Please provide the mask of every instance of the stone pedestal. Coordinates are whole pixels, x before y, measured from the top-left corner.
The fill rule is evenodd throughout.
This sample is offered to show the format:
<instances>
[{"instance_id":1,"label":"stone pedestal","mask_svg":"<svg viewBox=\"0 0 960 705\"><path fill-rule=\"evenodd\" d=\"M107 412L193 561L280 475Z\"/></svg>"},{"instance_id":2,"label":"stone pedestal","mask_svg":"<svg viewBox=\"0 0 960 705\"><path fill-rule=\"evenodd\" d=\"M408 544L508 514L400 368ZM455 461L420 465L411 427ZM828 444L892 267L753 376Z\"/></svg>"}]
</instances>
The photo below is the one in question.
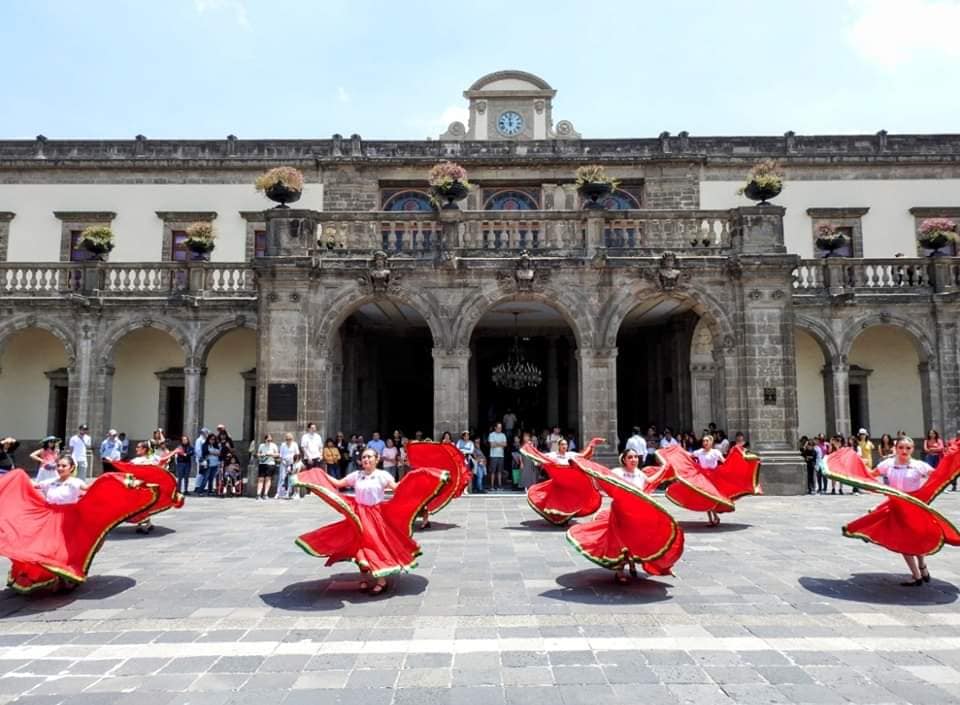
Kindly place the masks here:
<instances>
[{"instance_id":1,"label":"stone pedestal","mask_svg":"<svg viewBox=\"0 0 960 705\"><path fill-rule=\"evenodd\" d=\"M453 430L454 437L469 426L469 373L470 350L466 348L456 348L449 350L433 348L434 370L434 419L433 438L439 439L444 430Z\"/></svg>"},{"instance_id":2,"label":"stone pedestal","mask_svg":"<svg viewBox=\"0 0 960 705\"><path fill-rule=\"evenodd\" d=\"M762 460L760 471L760 483L764 494L776 496L805 494L807 489L806 466L798 451L766 451L758 453Z\"/></svg>"}]
</instances>

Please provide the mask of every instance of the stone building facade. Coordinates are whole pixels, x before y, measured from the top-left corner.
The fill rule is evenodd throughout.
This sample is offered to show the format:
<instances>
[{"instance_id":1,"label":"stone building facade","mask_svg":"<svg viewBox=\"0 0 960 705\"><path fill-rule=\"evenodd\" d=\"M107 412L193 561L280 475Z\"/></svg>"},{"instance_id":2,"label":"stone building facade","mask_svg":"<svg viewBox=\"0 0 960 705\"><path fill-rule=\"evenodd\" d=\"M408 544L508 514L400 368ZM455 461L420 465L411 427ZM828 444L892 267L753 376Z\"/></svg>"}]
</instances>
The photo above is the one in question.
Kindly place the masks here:
<instances>
[{"instance_id":1,"label":"stone building facade","mask_svg":"<svg viewBox=\"0 0 960 705\"><path fill-rule=\"evenodd\" d=\"M553 123L553 90L543 79L520 72L499 72L480 79L469 88L470 125L454 124L436 141L368 141L359 137L288 141L71 141L0 142L0 391L23 402L0 412L0 432L33 438L88 422L95 436L129 423L131 436L145 435L153 425L191 433L227 418L244 439L318 424L322 434L420 429L429 435L483 429L511 407L530 425L568 427L582 439L604 436L609 460L634 426L653 423L698 431L712 421L730 432L743 430L764 460L767 492L796 493L803 488L796 450L799 433L850 432L872 420L917 434L931 427L952 433L960 426L960 357L957 345L959 267L956 257L930 257L916 246L916 225L922 217L960 215L960 136L743 137L709 138L664 133L654 139L585 139L567 122ZM464 164L475 186L459 210L435 210L428 201L425 172L443 158ZM300 168L308 183L296 208L274 209L249 186L257 174L280 163ZM756 206L734 194L754 161L771 156L783 162L788 184L777 205ZM528 393L505 393L490 382L490 370L515 343L544 370L544 383ZM578 165L600 163L622 183L601 210L584 210L573 181ZM78 229L93 222L111 222L119 243L107 262L74 261L72 241ZM188 261L176 245L186 223L214 219L221 238L210 262ZM812 244L817 223L849 229L851 256L823 259Z\"/></svg>"}]
</instances>

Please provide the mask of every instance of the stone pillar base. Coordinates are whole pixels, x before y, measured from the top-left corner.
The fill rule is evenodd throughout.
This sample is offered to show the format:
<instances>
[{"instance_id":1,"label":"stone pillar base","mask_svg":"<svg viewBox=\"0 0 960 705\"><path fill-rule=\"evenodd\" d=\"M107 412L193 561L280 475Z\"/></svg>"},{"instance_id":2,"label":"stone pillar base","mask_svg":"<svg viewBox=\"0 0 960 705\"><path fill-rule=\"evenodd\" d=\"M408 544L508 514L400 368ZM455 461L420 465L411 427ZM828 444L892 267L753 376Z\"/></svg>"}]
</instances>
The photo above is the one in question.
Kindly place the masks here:
<instances>
[{"instance_id":1,"label":"stone pillar base","mask_svg":"<svg viewBox=\"0 0 960 705\"><path fill-rule=\"evenodd\" d=\"M798 451L768 451L758 452L762 460L760 471L760 482L764 495L781 496L806 494L806 468L805 463Z\"/></svg>"}]
</instances>

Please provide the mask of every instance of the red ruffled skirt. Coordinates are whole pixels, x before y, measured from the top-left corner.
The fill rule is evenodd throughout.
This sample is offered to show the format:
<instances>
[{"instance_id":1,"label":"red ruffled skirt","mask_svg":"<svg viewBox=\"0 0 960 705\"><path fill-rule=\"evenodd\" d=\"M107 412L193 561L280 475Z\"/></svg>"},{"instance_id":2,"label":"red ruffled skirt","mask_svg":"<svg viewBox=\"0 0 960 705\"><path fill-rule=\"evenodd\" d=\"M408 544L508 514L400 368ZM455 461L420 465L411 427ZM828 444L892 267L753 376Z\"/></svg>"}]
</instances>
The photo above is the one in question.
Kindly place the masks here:
<instances>
[{"instance_id":1,"label":"red ruffled skirt","mask_svg":"<svg viewBox=\"0 0 960 705\"><path fill-rule=\"evenodd\" d=\"M428 503L426 509L432 515L441 510L455 498L461 496L473 478L462 453L455 445L448 443L422 442L410 442L407 447L408 461L412 469L424 468L448 472L450 479Z\"/></svg>"},{"instance_id":2,"label":"red ruffled skirt","mask_svg":"<svg viewBox=\"0 0 960 705\"><path fill-rule=\"evenodd\" d=\"M411 538L414 519L427 504L450 481L447 472L420 468L407 473L398 484L391 499L373 506L358 504L353 497L341 495L324 471L316 469L301 472L294 478L294 485L306 488L343 516L343 520L301 535L295 542L310 555L327 558L326 566L342 561L351 561L357 564L361 571L379 577L406 571L416 566L416 559L421 553L419 544Z\"/></svg>"},{"instance_id":3,"label":"red ruffled skirt","mask_svg":"<svg viewBox=\"0 0 960 705\"><path fill-rule=\"evenodd\" d=\"M661 470L649 474L652 480L644 490L650 492L664 482L673 481L666 490L666 497L676 504L691 511L723 513L735 511L734 501L742 496L763 493L759 483L760 458L751 454L745 454L737 447L732 448L723 463L713 470L702 470L693 455L678 446L673 446L660 450L657 454L664 466Z\"/></svg>"},{"instance_id":4,"label":"red ruffled skirt","mask_svg":"<svg viewBox=\"0 0 960 705\"><path fill-rule=\"evenodd\" d=\"M581 458L574 458L572 462L576 469L597 482L601 489L613 499L610 509L599 512L593 519L573 526L567 532L567 538L577 551L593 562L606 568L621 569L631 561L640 565L649 575L672 575L672 567L682 554L684 546L684 532L671 515L637 487L617 476L600 464Z\"/></svg>"},{"instance_id":5,"label":"red ruffled skirt","mask_svg":"<svg viewBox=\"0 0 960 705\"><path fill-rule=\"evenodd\" d=\"M825 475L846 484L877 493L887 495L887 499L868 513L843 527L843 535L877 544L895 552L910 555L930 555L940 550L944 544L960 545L960 532L952 522L929 505L960 473L960 444L953 442L949 447L937 467L921 488L912 492L906 492L884 485L863 463L856 451L851 448L843 448L829 454L825 460L827 469Z\"/></svg>"},{"instance_id":6,"label":"red ruffled skirt","mask_svg":"<svg viewBox=\"0 0 960 705\"><path fill-rule=\"evenodd\" d=\"M146 510L158 499L157 486L144 483L131 476L118 473L109 473L99 476L76 504L50 505L34 487L24 471L16 469L0 477L0 554L9 558L12 563L7 585L22 593L44 588L75 585L86 580L88 570L107 533L118 524Z\"/></svg>"},{"instance_id":7,"label":"red ruffled skirt","mask_svg":"<svg viewBox=\"0 0 960 705\"><path fill-rule=\"evenodd\" d=\"M160 465L141 465L123 461L115 461L109 464L119 472L132 475L143 482L157 486L159 492L157 501L147 510L127 519L128 523L138 524L155 515L173 508L181 508L185 501L184 497L178 490L176 476Z\"/></svg>"},{"instance_id":8,"label":"red ruffled skirt","mask_svg":"<svg viewBox=\"0 0 960 705\"><path fill-rule=\"evenodd\" d=\"M602 503L602 498L591 477L571 465L561 465L552 461L550 457L541 453L530 445L525 445L521 450L522 454L539 464L549 476L548 480L532 485L527 491L527 503L543 518L556 525L563 525L575 517L583 517L592 515L598 511Z\"/></svg>"}]
</instances>

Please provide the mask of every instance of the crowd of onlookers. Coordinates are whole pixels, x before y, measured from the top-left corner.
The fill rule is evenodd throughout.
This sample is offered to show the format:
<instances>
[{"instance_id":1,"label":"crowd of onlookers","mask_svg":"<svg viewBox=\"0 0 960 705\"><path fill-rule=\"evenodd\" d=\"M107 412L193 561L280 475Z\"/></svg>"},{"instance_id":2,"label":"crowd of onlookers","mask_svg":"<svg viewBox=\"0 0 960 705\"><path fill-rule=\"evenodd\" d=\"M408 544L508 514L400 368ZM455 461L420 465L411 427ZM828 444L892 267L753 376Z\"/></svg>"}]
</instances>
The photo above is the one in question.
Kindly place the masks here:
<instances>
[{"instance_id":1,"label":"crowd of onlookers","mask_svg":"<svg viewBox=\"0 0 960 705\"><path fill-rule=\"evenodd\" d=\"M855 450L867 468L873 469L877 463L894 455L896 443L899 439L908 437L905 431L899 430L894 437L885 432L875 444L866 428L860 428L856 436L833 435L829 439L822 433L814 437L802 436L799 443L801 455L804 459L806 468L808 494L844 494L842 484L828 478L824 473L826 469L826 459L832 453L845 447ZM927 434L922 445L916 443L915 448L925 462L935 469L946 449L946 444L937 430L931 429ZM951 491L956 491L957 485L956 479L951 485ZM956 431L955 439L960 442L960 431Z\"/></svg>"}]
</instances>

